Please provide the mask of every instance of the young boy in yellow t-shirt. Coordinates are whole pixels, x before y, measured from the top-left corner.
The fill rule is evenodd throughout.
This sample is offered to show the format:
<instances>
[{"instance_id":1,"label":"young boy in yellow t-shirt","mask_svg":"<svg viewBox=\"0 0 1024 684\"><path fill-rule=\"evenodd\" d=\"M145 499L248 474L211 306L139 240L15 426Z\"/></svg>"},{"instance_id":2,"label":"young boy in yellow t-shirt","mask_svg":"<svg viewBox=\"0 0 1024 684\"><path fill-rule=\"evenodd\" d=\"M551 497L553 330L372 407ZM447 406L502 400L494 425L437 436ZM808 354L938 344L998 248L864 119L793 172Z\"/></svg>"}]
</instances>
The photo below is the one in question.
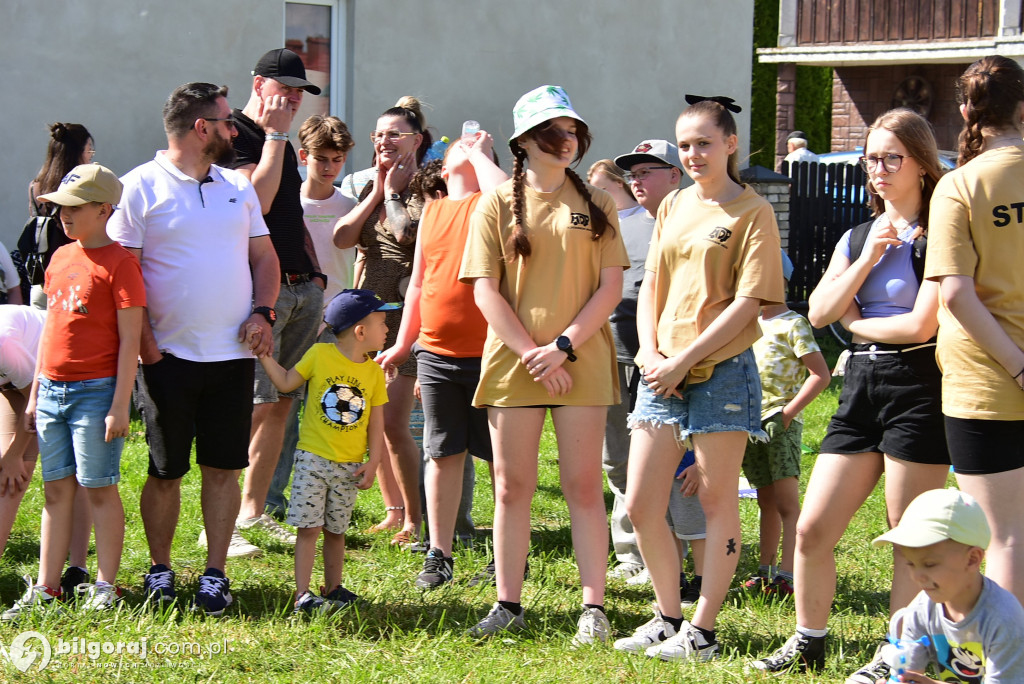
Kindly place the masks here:
<instances>
[{"instance_id":1,"label":"young boy in yellow t-shirt","mask_svg":"<svg viewBox=\"0 0 1024 684\"><path fill-rule=\"evenodd\" d=\"M383 412L376 409L387 402L384 371L366 355L384 348L387 331L384 311L401 308L401 304L386 304L369 290L343 290L327 305L324 320L338 338L335 343L314 343L294 368L287 371L269 355L259 359L267 374L279 391L289 392L309 382L295 456L294 475L287 523L298 527L295 550L296 612L321 612L351 604L359 597L342 586L345 538L357 492L371 487L384 450ZM325 584L319 596L309 590L316 544L322 528L324 535L323 551Z\"/></svg>"}]
</instances>

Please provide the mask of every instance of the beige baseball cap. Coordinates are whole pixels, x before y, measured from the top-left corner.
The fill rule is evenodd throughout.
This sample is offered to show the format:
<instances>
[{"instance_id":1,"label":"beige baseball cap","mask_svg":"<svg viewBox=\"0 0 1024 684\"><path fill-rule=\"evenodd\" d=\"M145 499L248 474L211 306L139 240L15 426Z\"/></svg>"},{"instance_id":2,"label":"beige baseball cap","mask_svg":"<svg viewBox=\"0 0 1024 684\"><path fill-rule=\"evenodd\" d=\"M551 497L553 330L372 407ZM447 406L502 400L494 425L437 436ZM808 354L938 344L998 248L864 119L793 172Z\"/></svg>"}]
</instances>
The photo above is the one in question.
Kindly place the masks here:
<instances>
[{"instance_id":1,"label":"beige baseball cap","mask_svg":"<svg viewBox=\"0 0 1024 684\"><path fill-rule=\"evenodd\" d=\"M991 531L985 514L977 500L965 492L951 488L926 491L913 500L906 508L897 527L873 540L874 546L890 543L913 548L928 546L950 539L967 545L987 548L991 538Z\"/></svg>"},{"instance_id":2,"label":"beige baseball cap","mask_svg":"<svg viewBox=\"0 0 1024 684\"><path fill-rule=\"evenodd\" d=\"M38 201L51 202L63 206L77 206L92 202L116 204L120 201L123 187L119 179L110 169L98 164L82 164L72 169L62 180L57 190L37 197Z\"/></svg>"}]
</instances>

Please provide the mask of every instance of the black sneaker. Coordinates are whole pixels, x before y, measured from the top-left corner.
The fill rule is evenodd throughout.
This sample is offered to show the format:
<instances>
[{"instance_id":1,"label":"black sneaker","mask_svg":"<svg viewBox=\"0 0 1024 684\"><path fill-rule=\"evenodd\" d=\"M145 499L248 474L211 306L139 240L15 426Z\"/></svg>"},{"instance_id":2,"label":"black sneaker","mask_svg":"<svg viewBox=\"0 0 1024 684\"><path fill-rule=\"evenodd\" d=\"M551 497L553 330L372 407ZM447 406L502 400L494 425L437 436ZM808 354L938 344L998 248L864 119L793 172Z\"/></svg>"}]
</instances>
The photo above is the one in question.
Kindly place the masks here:
<instances>
[{"instance_id":1,"label":"black sneaker","mask_svg":"<svg viewBox=\"0 0 1024 684\"><path fill-rule=\"evenodd\" d=\"M494 559L492 558L485 567L468 581L467 586L474 587L482 584L493 585L496 583L496 572ZM529 576L529 563L527 559L524 574L524 582Z\"/></svg>"},{"instance_id":2,"label":"black sneaker","mask_svg":"<svg viewBox=\"0 0 1024 684\"><path fill-rule=\"evenodd\" d=\"M875 654L872 660L847 678L846 684L874 684L879 680L887 681L890 676L890 667L882 658L882 648L888 642L882 642L876 650Z\"/></svg>"},{"instance_id":3,"label":"black sneaker","mask_svg":"<svg viewBox=\"0 0 1024 684\"><path fill-rule=\"evenodd\" d=\"M769 672L820 670L824 665L824 655L825 637L812 637L796 632L785 644L768 657L754 661L749 665L754 669Z\"/></svg>"},{"instance_id":4,"label":"black sneaker","mask_svg":"<svg viewBox=\"0 0 1024 684\"><path fill-rule=\"evenodd\" d=\"M685 580L685 575L681 572L681 603L682 607L692 607L699 601L702 582L697 579L690 581ZM686 583L685 590L683 584L684 580Z\"/></svg>"},{"instance_id":5,"label":"black sneaker","mask_svg":"<svg viewBox=\"0 0 1024 684\"><path fill-rule=\"evenodd\" d=\"M230 593L230 582L223 572L214 568L208 568L199 579L199 589L194 600L193 610L202 612L209 617L220 617L228 606L234 601Z\"/></svg>"},{"instance_id":6,"label":"black sneaker","mask_svg":"<svg viewBox=\"0 0 1024 684\"><path fill-rule=\"evenodd\" d=\"M340 585L328 593L324 593L325 588L321 586L320 591L325 602L331 605L334 609L339 610L354 604L359 600L359 596Z\"/></svg>"},{"instance_id":7,"label":"black sneaker","mask_svg":"<svg viewBox=\"0 0 1024 684\"><path fill-rule=\"evenodd\" d=\"M60 580L61 592L61 596L63 600L67 601L78 600L80 593L78 590L79 585L90 584L90 575L87 570L79 567L69 565Z\"/></svg>"},{"instance_id":8,"label":"black sneaker","mask_svg":"<svg viewBox=\"0 0 1024 684\"><path fill-rule=\"evenodd\" d=\"M438 587L453 580L453 558L444 556L443 551L436 547L430 549L424 561L423 569L415 581L415 586L424 589L429 589Z\"/></svg>"},{"instance_id":9,"label":"black sneaker","mask_svg":"<svg viewBox=\"0 0 1024 684\"><path fill-rule=\"evenodd\" d=\"M162 564L158 564L151 567L149 573L144 576L144 589L148 599L164 602L170 602L175 600L176 594L174 585L175 575L174 571Z\"/></svg>"}]
</instances>

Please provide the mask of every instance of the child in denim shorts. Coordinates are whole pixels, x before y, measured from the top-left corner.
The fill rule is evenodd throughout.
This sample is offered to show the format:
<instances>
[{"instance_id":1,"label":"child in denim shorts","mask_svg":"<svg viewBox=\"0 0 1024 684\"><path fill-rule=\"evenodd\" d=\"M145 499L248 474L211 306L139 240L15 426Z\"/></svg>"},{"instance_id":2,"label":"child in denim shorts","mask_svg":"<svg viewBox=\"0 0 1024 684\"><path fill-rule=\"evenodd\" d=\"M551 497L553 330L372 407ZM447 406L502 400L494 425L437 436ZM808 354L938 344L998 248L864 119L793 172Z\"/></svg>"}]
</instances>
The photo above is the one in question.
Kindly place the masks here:
<instances>
[{"instance_id":1,"label":"child in denim shorts","mask_svg":"<svg viewBox=\"0 0 1024 684\"><path fill-rule=\"evenodd\" d=\"M338 339L333 343L315 343L292 369L286 370L270 355L259 358L269 378L280 391L287 392L309 383L294 462L294 476L287 522L298 527L295 550L296 612L311 614L349 605L359 597L342 586L345 538L357 492L371 487L384 450L383 406L387 401L385 374L379 365L370 360L367 354L384 348L388 329L383 312L401 308L401 304L386 304L369 290L344 290L332 299L326 309L324 320ZM319 596L309 590L317 540L322 528L324 535L323 547L325 584Z\"/></svg>"},{"instance_id":2,"label":"child in denim shorts","mask_svg":"<svg viewBox=\"0 0 1024 684\"><path fill-rule=\"evenodd\" d=\"M41 529L40 567L37 582L1 617L12 621L26 612L51 607L60 592L60 572L69 550L76 481L86 488L94 522L98 568L97 583L77 587L86 597L82 605L85 610L107 610L117 606L120 594L115 585L124 540L124 512L118 489L122 445L129 431L130 399L138 358L145 292L138 258L106 235L106 224L121 197L122 185L114 173L100 165L88 164L75 167L54 191L37 199L59 205L64 232L75 241L56 250L46 271L44 285L49 313L42 334L34 381L26 408L27 423L37 431L46 499Z\"/></svg>"}]
</instances>

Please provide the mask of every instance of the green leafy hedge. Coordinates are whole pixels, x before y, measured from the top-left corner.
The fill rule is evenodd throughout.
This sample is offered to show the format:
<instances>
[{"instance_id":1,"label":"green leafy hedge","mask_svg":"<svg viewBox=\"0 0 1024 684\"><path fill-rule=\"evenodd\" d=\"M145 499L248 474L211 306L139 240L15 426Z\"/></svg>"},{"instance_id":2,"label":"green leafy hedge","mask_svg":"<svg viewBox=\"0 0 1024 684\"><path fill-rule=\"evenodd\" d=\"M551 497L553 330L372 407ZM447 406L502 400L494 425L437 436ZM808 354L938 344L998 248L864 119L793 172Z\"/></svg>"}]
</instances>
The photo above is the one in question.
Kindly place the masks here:
<instances>
[{"instance_id":1,"label":"green leafy hedge","mask_svg":"<svg viewBox=\"0 0 1024 684\"><path fill-rule=\"evenodd\" d=\"M776 47L778 34L779 0L755 0L753 43L754 54L752 72L751 133L751 164L774 169L775 114L777 65L758 63L756 49L762 47ZM816 152L830 152L832 70L826 67L798 66L797 71L797 91L796 128L807 132L810 149Z\"/></svg>"}]
</instances>

